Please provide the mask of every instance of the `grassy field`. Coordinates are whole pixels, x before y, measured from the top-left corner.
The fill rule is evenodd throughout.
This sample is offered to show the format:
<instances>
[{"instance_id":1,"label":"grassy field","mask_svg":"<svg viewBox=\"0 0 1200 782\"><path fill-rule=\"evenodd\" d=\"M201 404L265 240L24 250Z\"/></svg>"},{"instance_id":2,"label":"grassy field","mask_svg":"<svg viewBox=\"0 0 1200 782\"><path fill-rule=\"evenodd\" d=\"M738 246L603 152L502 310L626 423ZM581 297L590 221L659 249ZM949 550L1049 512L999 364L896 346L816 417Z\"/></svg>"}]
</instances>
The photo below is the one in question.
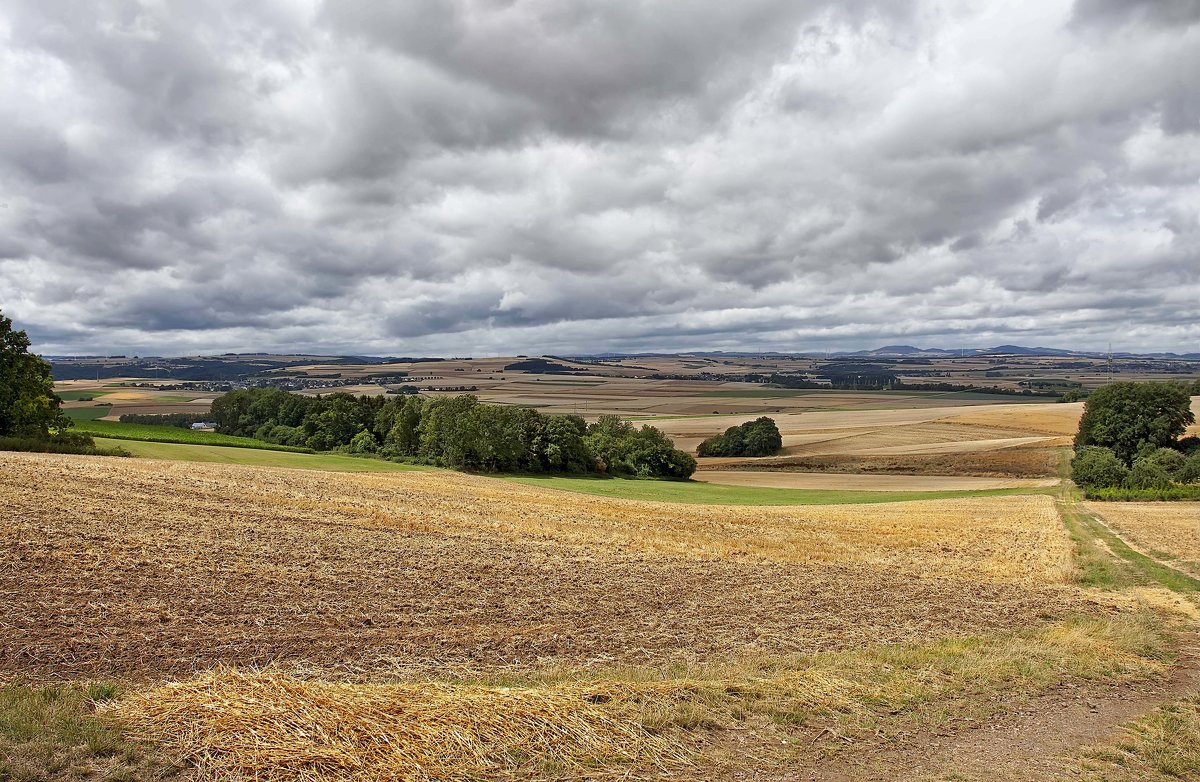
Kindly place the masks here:
<instances>
[{"instance_id":1,"label":"grassy field","mask_svg":"<svg viewBox=\"0 0 1200 782\"><path fill-rule=\"evenodd\" d=\"M658 502L725 505L758 505L762 506L791 505L870 504L939 499L1055 493L1053 489L998 489L975 491L853 491L786 489L723 485L692 481L655 481L612 478L512 476L504 479L537 487L582 493L612 498Z\"/></svg>"},{"instance_id":2,"label":"grassy field","mask_svg":"<svg viewBox=\"0 0 1200 782\"><path fill-rule=\"evenodd\" d=\"M75 425L78 431L90 433L98 437L123 440L217 446L301 453L311 453L306 449L278 445L251 438L230 436L206 431L197 431L180 427L151 425L95 420L81 420Z\"/></svg>"},{"instance_id":3,"label":"grassy field","mask_svg":"<svg viewBox=\"0 0 1200 782\"><path fill-rule=\"evenodd\" d=\"M430 469L381 460L326 453L296 453L249 448L110 439L96 436L95 443L102 447L121 447L136 457L165 460L250 465L265 467L277 467L338 472L391 472Z\"/></svg>"}]
</instances>

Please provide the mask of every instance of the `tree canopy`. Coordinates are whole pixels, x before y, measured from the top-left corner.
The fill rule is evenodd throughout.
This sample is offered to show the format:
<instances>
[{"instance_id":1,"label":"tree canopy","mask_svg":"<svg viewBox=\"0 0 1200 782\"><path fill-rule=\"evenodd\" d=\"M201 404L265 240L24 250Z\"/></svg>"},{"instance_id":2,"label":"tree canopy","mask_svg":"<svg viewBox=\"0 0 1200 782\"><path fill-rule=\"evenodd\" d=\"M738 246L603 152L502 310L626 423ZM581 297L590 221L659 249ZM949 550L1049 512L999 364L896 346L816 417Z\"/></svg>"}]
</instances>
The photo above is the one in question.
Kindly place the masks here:
<instances>
[{"instance_id":1,"label":"tree canopy","mask_svg":"<svg viewBox=\"0 0 1200 782\"><path fill-rule=\"evenodd\" d=\"M249 388L232 391L214 400L210 414L219 432L256 438L276 443L410 460L451 468L485 472L572 473L601 472L642 477L687 478L697 468L694 457L677 449L666 435L651 426L637 428L615 416L604 416L590 426L579 416L542 414L527 408L483 404L473 395L427 398L418 396L368 397L340 393L311 397L268 388Z\"/></svg>"},{"instance_id":2,"label":"tree canopy","mask_svg":"<svg viewBox=\"0 0 1200 782\"><path fill-rule=\"evenodd\" d=\"M1189 387L1175 383L1153 383L1119 382L1094 390L1087 399L1075 442L1076 450L1089 446L1110 448L1126 465L1132 465L1140 449L1177 446L1177 439L1195 419L1190 406Z\"/></svg>"},{"instance_id":3,"label":"tree canopy","mask_svg":"<svg viewBox=\"0 0 1200 782\"><path fill-rule=\"evenodd\" d=\"M722 434L704 440L698 448L698 455L703 456L745 456L756 457L776 454L782 448L782 438L774 419L764 416L752 421L729 428Z\"/></svg>"},{"instance_id":4,"label":"tree canopy","mask_svg":"<svg viewBox=\"0 0 1200 782\"><path fill-rule=\"evenodd\" d=\"M46 438L53 432L69 427L73 423L61 412L61 399L53 393L53 381L50 364L37 355L29 353L30 341L23 330L14 330L12 320L0 313L0 437Z\"/></svg>"}]
</instances>

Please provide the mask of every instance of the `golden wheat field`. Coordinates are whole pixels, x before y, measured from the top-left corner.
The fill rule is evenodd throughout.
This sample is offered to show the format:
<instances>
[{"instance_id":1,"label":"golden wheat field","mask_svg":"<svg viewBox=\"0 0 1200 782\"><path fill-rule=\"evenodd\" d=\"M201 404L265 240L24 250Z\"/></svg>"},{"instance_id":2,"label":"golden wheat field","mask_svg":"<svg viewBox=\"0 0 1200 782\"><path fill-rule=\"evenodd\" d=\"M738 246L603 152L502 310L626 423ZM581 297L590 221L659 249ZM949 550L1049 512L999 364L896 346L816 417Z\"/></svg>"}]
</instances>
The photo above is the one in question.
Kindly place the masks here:
<instances>
[{"instance_id":1,"label":"golden wheat field","mask_svg":"<svg viewBox=\"0 0 1200 782\"><path fill-rule=\"evenodd\" d=\"M1094 502L1083 505L1087 510L1101 517L1124 537L1140 547L1156 555L1164 555L1175 560L1175 566L1200 574L1200 502L1114 502L1098 503Z\"/></svg>"},{"instance_id":2,"label":"golden wheat field","mask_svg":"<svg viewBox=\"0 0 1200 782\"><path fill-rule=\"evenodd\" d=\"M630 661L709 658L735 650L810 651L1028 625L1041 615L1069 610L1077 600L1068 586L1070 547L1049 497L1026 496L902 503L884 506L718 507L611 500L444 472L347 475L221 465L5 453L0 459L0 593L0 619L8 630L0 640L0 670L58 675L182 673L216 663L259 664L282 659L365 666L384 658L422 664Z\"/></svg>"}]
</instances>

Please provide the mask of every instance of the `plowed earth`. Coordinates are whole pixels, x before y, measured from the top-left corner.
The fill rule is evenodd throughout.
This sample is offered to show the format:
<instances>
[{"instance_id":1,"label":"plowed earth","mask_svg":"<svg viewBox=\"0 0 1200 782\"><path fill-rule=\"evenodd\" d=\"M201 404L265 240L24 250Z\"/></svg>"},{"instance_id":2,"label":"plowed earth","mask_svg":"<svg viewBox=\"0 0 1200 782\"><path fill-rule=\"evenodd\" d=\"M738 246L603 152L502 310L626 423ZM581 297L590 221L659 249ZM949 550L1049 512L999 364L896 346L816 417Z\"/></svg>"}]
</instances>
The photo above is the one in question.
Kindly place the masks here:
<instances>
[{"instance_id":1,"label":"plowed earth","mask_svg":"<svg viewBox=\"0 0 1200 782\"><path fill-rule=\"evenodd\" d=\"M1070 546L1049 497L1005 497L863 506L756 508L671 505L604 499L443 472L352 475L221 465L6 453L0 459L0 677L175 676L218 663L261 664L279 660L369 670L393 666L631 663L700 660L733 653L812 651L1019 627L1085 606L1068 586Z\"/></svg>"}]
</instances>

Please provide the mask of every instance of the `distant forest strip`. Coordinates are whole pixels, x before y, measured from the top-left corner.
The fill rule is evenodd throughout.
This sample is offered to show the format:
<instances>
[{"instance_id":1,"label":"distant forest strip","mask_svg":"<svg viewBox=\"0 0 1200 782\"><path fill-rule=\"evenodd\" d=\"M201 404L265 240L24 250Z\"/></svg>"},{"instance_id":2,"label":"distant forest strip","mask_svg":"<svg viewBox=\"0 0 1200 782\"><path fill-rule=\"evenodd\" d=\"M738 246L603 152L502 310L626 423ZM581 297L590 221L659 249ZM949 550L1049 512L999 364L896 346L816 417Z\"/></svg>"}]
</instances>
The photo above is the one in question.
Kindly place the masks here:
<instances>
[{"instance_id":1,"label":"distant forest strip","mask_svg":"<svg viewBox=\"0 0 1200 782\"><path fill-rule=\"evenodd\" d=\"M571 415L547 415L528 408L482 404L472 395L430 398L415 396L369 397L338 393L309 397L271 388L247 388L229 392L214 400L209 416L221 434L254 439L280 445L379 457L463 470L512 473L595 473L652 478L688 478L697 467L693 456L677 449L664 433L648 425L638 428L614 416L605 416L589 426L582 417Z\"/></svg>"}]
</instances>

